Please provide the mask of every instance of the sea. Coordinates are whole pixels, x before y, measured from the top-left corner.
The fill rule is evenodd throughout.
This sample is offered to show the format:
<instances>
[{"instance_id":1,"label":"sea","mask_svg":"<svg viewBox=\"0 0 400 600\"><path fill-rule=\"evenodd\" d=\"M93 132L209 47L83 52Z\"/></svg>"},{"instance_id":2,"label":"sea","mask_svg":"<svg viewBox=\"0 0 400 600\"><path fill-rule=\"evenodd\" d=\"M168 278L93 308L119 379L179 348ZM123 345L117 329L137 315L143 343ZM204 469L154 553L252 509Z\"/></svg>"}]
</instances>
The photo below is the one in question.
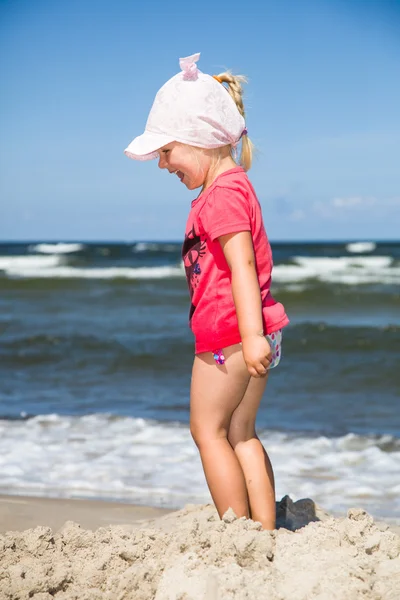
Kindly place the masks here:
<instances>
[{"instance_id":1,"label":"sea","mask_svg":"<svg viewBox=\"0 0 400 600\"><path fill-rule=\"evenodd\" d=\"M38 242L0 243L0 494L101 499L178 509L187 503L211 502L198 454L189 432L189 391L194 344L188 325L189 298L181 256L181 244L172 242ZM294 500L308 497L335 514L344 514L349 507L361 506L379 518L400 519L400 242L354 241L332 243L272 243L274 261L272 294L284 304L291 322L284 332L282 362L272 371L258 415L257 431L270 456L276 475L277 499L289 494Z\"/></svg>"}]
</instances>

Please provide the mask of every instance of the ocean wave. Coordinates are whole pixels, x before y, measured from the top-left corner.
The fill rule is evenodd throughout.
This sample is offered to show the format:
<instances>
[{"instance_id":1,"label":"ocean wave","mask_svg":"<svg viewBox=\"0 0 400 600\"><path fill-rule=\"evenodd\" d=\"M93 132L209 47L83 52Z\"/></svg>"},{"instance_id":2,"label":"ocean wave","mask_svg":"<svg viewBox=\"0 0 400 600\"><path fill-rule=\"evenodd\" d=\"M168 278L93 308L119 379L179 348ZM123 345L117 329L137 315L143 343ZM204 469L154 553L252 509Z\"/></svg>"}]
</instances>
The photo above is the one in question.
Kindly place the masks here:
<instances>
[{"instance_id":1,"label":"ocean wave","mask_svg":"<svg viewBox=\"0 0 400 600\"><path fill-rule=\"evenodd\" d=\"M375 242L354 242L346 245L346 250L350 253L366 253L371 252L375 250L377 245Z\"/></svg>"},{"instance_id":2,"label":"ocean wave","mask_svg":"<svg viewBox=\"0 0 400 600\"><path fill-rule=\"evenodd\" d=\"M290 284L307 280L316 280L326 283L338 283L346 285L373 284L373 283L390 284L400 283L400 267L393 266L394 260L389 256L349 257L307 257L297 256L292 259L294 264L288 264L276 265L273 270L273 281L282 284Z\"/></svg>"},{"instance_id":3,"label":"ocean wave","mask_svg":"<svg viewBox=\"0 0 400 600\"><path fill-rule=\"evenodd\" d=\"M41 334L29 336L23 332L19 335L14 335L8 339L3 339L0 351L0 359L3 367L11 370L26 368L43 364L52 365L60 365L61 360L65 369L71 369L78 361L82 370L85 365L92 363L107 370L108 375L115 373L138 374L142 375L147 372L154 372L154 366L155 355L160 360L156 370L160 377L164 373L169 373L174 367L176 361L175 356L185 348L189 357L193 347L192 339L187 329L180 329L174 332L168 329L154 333L149 333L148 328L139 325L134 330L130 336L122 335L113 337L77 334L64 335L60 333L51 335Z\"/></svg>"},{"instance_id":4,"label":"ocean wave","mask_svg":"<svg viewBox=\"0 0 400 600\"><path fill-rule=\"evenodd\" d=\"M360 256L314 257L294 256L289 264L278 264L273 267L273 281L289 290L298 291L299 287L294 287L314 281L329 284L339 284L351 286L366 284L376 284L395 285L400 283L400 265L391 256ZM65 254L60 253L46 256L0 256L0 269L7 277L22 278L85 279L109 280L116 279L138 280L143 279L167 279L185 276L183 264L148 266L126 266L110 265L110 259L105 259L106 264L97 266L78 266Z\"/></svg>"},{"instance_id":5,"label":"ocean wave","mask_svg":"<svg viewBox=\"0 0 400 600\"><path fill-rule=\"evenodd\" d=\"M35 252L45 254L66 254L73 253L81 251L85 248L85 245L80 243L59 243L53 244L45 243L41 243L36 245L31 245L27 248L31 252Z\"/></svg>"},{"instance_id":6,"label":"ocean wave","mask_svg":"<svg viewBox=\"0 0 400 600\"><path fill-rule=\"evenodd\" d=\"M53 269L61 264L61 258L57 256L0 256L0 270L4 271L7 275L13 275L21 273L31 273L43 272L49 269Z\"/></svg>"},{"instance_id":7,"label":"ocean wave","mask_svg":"<svg viewBox=\"0 0 400 600\"><path fill-rule=\"evenodd\" d=\"M180 245L172 243L168 243L164 242L165 243L147 242L138 242L132 247L132 252L138 253L151 252L176 252L180 247Z\"/></svg>"},{"instance_id":8,"label":"ocean wave","mask_svg":"<svg viewBox=\"0 0 400 600\"><path fill-rule=\"evenodd\" d=\"M104 267L82 268L65 265L62 257L56 256L38 257L40 256L31 256L23 257L18 256L16 257L0 257L0 270L3 270L7 276L11 277L30 278L36 278L91 279L116 279L120 278L131 279L162 279L174 277L184 277L184 270L182 266L132 267Z\"/></svg>"},{"instance_id":9,"label":"ocean wave","mask_svg":"<svg viewBox=\"0 0 400 600\"><path fill-rule=\"evenodd\" d=\"M132 369L131 357L137 361L142 360L138 367L143 367L154 360L154 355L173 355L183 348L190 353L193 345L192 336L186 328L172 331L168 328L151 333L139 323L132 331L130 335L86 335L82 333L66 334L62 333L27 335L23 329L18 336L15 332L9 339L2 337L2 361L15 361L14 366L40 361L57 360L61 357L70 356L100 354L102 359L113 357L119 369ZM290 336L285 335L285 347L292 356L314 353L316 345L320 351L338 351L356 353L370 353L372 345L375 351L381 350L396 354L400 349L400 327L395 325L381 326L352 326L350 335L343 341L344 332L348 333L350 326L341 324L331 325L321 321L314 322L305 319L290 326Z\"/></svg>"},{"instance_id":10,"label":"ocean wave","mask_svg":"<svg viewBox=\"0 0 400 600\"><path fill-rule=\"evenodd\" d=\"M12 493L112 498L145 504L177 507L189 502L210 502L198 453L186 425L102 414L95 414L78 417L51 414L16 420L0 420L0 490ZM276 473L278 497L289 494L295 498L311 497L329 510L341 511L358 502L368 509L388 517L400 509L400 488L397 477L400 467L400 440L392 436L362 436L351 433L344 436L331 438L321 435L293 434L265 430L260 432L260 437L269 452Z\"/></svg>"}]
</instances>

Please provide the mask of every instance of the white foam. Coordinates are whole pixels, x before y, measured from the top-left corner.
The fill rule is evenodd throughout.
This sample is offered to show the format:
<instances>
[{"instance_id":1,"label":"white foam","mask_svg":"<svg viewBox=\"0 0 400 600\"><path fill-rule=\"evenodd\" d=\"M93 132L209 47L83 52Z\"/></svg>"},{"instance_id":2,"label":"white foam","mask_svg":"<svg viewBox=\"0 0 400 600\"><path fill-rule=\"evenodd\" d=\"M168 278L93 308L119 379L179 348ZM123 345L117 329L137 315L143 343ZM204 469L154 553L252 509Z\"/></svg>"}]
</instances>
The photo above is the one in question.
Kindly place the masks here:
<instances>
[{"instance_id":1,"label":"white foam","mask_svg":"<svg viewBox=\"0 0 400 600\"><path fill-rule=\"evenodd\" d=\"M163 424L143 419L110 417L103 414L81 417L41 416L25 421L0 421L0 490L5 493L112 498L145 504L178 507L188 502L211 502L198 453L190 435L189 428L181 424ZM289 493L293 498L310 497L329 510L342 512L351 506L360 505L382 516L390 517L400 510L398 475L400 467L400 444L388 436L378 439L351 434L343 437L334 438L291 435L279 432L261 432L261 437L271 457L277 479L277 498ZM382 450L392 444L391 452Z\"/></svg>"},{"instance_id":2,"label":"white foam","mask_svg":"<svg viewBox=\"0 0 400 600\"><path fill-rule=\"evenodd\" d=\"M29 256L27 257L0 257L0 270L4 270L7 275L11 277L34 278L62 278L99 279L113 279L117 278L132 279L161 279L173 277L184 277L184 271L183 266L138 267L139 268L121 267L89 268L81 268L64 265L62 257L56 256L41 257L35 256Z\"/></svg>"},{"instance_id":3,"label":"white foam","mask_svg":"<svg viewBox=\"0 0 400 600\"><path fill-rule=\"evenodd\" d=\"M137 253L147 252L152 251L173 252L177 252L177 244L168 243L164 242L165 243L143 242L139 242L132 248L132 252Z\"/></svg>"},{"instance_id":4,"label":"white foam","mask_svg":"<svg viewBox=\"0 0 400 600\"><path fill-rule=\"evenodd\" d=\"M0 256L0 270L4 271L8 274L17 274L20 272L24 272L28 273L32 271L36 272L53 268L61 264L61 258L57 256L12 256L8 257Z\"/></svg>"},{"instance_id":5,"label":"white foam","mask_svg":"<svg viewBox=\"0 0 400 600\"><path fill-rule=\"evenodd\" d=\"M338 283L350 285L381 283L386 284L400 284L400 267L394 265L394 260L389 256L351 256L331 258L327 257L293 257L293 264L278 265L273 268L273 282L291 286L300 284L312 280L317 280L328 283ZM185 276L183 264L173 266L169 265L149 267L105 267L87 268L68 266L66 257L60 254L45 256L22 256L0 257L0 269L11 277L44 278L63 278L102 279L106 280L118 278L129 279L163 279Z\"/></svg>"},{"instance_id":6,"label":"white foam","mask_svg":"<svg viewBox=\"0 0 400 600\"><path fill-rule=\"evenodd\" d=\"M376 243L372 242L354 242L346 245L346 250L351 253L366 253L374 251L376 248Z\"/></svg>"},{"instance_id":7,"label":"white foam","mask_svg":"<svg viewBox=\"0 0 400 600\"><path fill-rule=\"evenodd\" d=\"M376 283L393 284L400 283L400 268L393 265L393 259L389 256L337 257L333 258L325 257L303 257L299 256L292 258L295 264L274 266L273 277L274 282L285 284L315 279L322 282L355 285L367 283Z\"/></svg>"},{"instance_id":8,"label":"white foam","mask_svg":"<svg viewBox=\"0 0 400 600\"><path fill-rule=\"evenodd\" d=\"M159 244L153 243L138 242L132 249L133 252L139 253L149 251L155 251L159 250Z\"/></svg>"},{"instance_id":9,"label":"white foam","mask_svg":"<svg viewBox=\"0 0 400 600\"><path fill-rule=\"evenodd\" d=\"M46 254L65 254L77 252L82 250L86 245L79 243L60 243L52 244L40 243L42 244L32 245L28 247L29 251L41 253Z\"/></svg>"}]
</instances>

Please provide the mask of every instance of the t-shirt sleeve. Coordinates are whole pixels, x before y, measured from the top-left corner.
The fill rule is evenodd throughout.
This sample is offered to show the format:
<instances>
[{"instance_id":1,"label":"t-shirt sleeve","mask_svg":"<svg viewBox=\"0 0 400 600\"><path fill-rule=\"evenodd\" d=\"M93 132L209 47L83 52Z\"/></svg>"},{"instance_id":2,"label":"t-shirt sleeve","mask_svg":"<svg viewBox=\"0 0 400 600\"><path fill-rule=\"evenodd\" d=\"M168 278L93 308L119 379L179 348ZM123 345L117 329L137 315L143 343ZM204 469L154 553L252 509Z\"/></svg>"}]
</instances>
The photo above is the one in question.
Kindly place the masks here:
<instances>
[{"instance_id":1,"label":"t-shirt sleeve","mask_svg":"<svg viewBox=\"0 0 400 600\"><path fill-rule=\"evenodd\" d=\"M200 213L200 220L206 234L214 241L220 236L243 231L251 231L251 222L250 207L248 199L242 191L228 188L218 187L211 192L204 205Z\"/></svg>"}]
</instances>

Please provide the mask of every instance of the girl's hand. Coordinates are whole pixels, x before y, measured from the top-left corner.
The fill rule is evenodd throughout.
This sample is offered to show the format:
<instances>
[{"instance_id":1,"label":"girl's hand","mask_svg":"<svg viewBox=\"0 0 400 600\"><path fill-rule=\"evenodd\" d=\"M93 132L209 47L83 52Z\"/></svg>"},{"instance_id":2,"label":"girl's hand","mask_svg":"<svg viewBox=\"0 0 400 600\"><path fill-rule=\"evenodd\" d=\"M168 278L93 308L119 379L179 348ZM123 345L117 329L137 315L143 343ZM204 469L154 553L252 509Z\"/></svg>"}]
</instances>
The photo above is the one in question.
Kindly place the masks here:
<instances>
[{"instance_id":1,"label":"girl's hand","mask_svg":"<svg viewBox=\"0 0 400 600\"><path fill-rule=\"evenodd\" d=\"M272 354L270 346L265 337L257 334L242 339L242 348L243 356L247 366L250 375L256 378L262 377L266 375L268 371L268 368L272 360Z\"/></svg>"}]
</instances>

